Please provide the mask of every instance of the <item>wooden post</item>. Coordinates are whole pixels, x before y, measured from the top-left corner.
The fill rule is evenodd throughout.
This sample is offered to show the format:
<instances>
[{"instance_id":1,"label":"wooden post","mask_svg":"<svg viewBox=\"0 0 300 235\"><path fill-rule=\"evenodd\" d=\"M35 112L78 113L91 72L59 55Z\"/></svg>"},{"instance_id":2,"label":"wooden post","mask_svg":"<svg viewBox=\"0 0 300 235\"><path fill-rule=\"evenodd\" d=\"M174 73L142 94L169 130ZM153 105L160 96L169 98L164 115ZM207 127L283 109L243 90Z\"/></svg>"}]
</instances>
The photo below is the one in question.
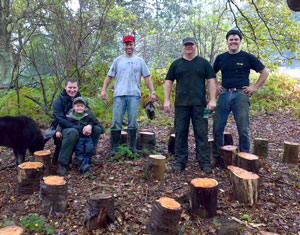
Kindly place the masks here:
<instances>
[{"instance_id":1,"label":"wooden post","mask_svg":"<svg viewBox=\"0 0 300 235\"><path fill-rule=\"evenodd\" d=\"M145 149L150 151L155 150L155 146L156 142L155 137L155 133L151 132L143 131L145 132L139 132L137 138L137 148L141 150L141 149L145 148Z\"/></svg>"},{"instance_id":2,"label":"wooden post","mask_svg":"<svg viewBox=\"0 0 300 235\"><path fill-rule=\"evenodd\" d=\"M233 137L231 132L224 132L224 146L227 145L233 145Z\"/></svg>"},{"instance_id":3,"label":"wooden post","mask_svg":"<svg viewBox=\"0 0 300 235\"><path fill-rule=\"evenodd\" d=\"M39 162L43 163L44 167L44 175L48 175L50 174L51 166L51 151L49 150L40 150L42 151L38 151L34 152L34 160L37 162Z\"/></svg>"},{"instance_id":4,"label":"wooden post","mask_svg":"<svg viewBox=\"0 0 300 235\"><path fill-rule=\"evenodd\" d=\"M120 144L126 144L127 146L128 133L125 131L121 131L121 139Z\"/></svg>"},{"instance_id":5,"label":"wooden post","mask_svg":"<svg viewBox=\"0 0 300 235\"><path fill-rule=\"evenodd\" d=\"M171 155L175 155L175 133L173 134L171 134L169 138L168 147L168 151Z\"/></svg>"},{"instance_id":6,"label":"wooden post","mask_svg":"<svg viewBox=\"0 0 300 235\"><path fill-rule=\"evenodd\" d=\"M248 153L243 152L239 152L237 155L236 165L239 167L251 172L253 172L257 174L259 171L259 160L258 156Z\"/></svg>"},{"instance_id":7,"label":"wooden post","mask_svg":"<svg viewBox=\"0 0 300 235\"><path fill-rule=\"evenodd\" d=\"M196 178L191 181L191 212L203 218L209 218L214 217L217 213L217 203L218 187L218 183L215 179L209 178Z\"/></svg>"},{"instance_id":8,"label":"wooden post","mask_svg":"<svg viewBox=\"0 0 300 235\"><path fill-rule=\"evenodd\" d=\"M43 177L43 178L42 182L41 180L41 192L40 194L42 202L41 205L41 212L47 214L51 213L51 211L64 212L67 206L67 184L64 178L65 177L51 175L53 176Z\"/></svg>"},{"instance_id":9,"label":"wooden post","mask_svg":"<svg viewBox=\"0 0 300 235\"><path fill-rule=\"evenodd\" d=\"M145 168L146 173L149 179L153 181L154 180L162 180L164 175L165 169L166 157L161 155L149 155L148 161Z\"/></svg>"},{"instance_id":10,"label":"wooden post","mask_svg":"<svg viewBox=\"0 0 300 235\"><path fill-rule=\"evenodd\" d=\"M221 152L220 157L221 157L220 161L221 165L221 168L226 169L227 169L227 166L231 165L235 165L236 159L237 150L237 146L231 145L226 145L221 147Z\"/></svg>"},{"instance_id":11,"label":"wooden post","mask_svg":"<svg viewBox=\"0 0 300 235\"><path fill-rule=\"evenodd\" d=\"M17 178L18 186L18 190L17 190L19 194L31 194L34 192L39 191L40 187L40 180L43 175L43 164L39 162L24 162L18 166L18 174Z\"/></svg>"},{"instance_id":12,"label":"wooden post","mask_svg":"<svg viewBox=\"0 0 300 235\"><path fill-rule=\"evenodd\" d=\"M232 186L233 193L233 197L234 199L239 201L239 202L248 204L253 205L257 203L259 196L259 177L256 173L249 172L241 168L234 166L228 166L228 167L230 174L230 179Z\"/></svg>"},{"instance_id":13,"label":"wooden post","mask_svg":"<svg viewBox=\"0 0 300 235\"><path fill-rule=\"evenodd\" d=\"M254 140L254 144L253 151L254 155L260 156L259 157L260 159L265 158L269 157L268 156L268 140L266 139L259 138L255 138Z\"/></svg>"},{"instance_id":14,"label":"wooden post","mask_svg":"<svg viewBox=\"0 0 300 235\"><path fill-rule=\"evenodd\" d=\"M283 162L287 163L296 164L298 163L298 159L299 147L298 149L299 144L297 143L295 143L286 141L285 140L284 145Z\"/></svg>"},{"instance_id":15,"label":"wooden post","mask_svg":"<svg viewBox=\"0 0 300 235\"><path fill-rule=\"evenodd\" d=\"M0 235L20 235L24 233L24 229L22 227L16 226L12 225L14 226L8 226L1 229L0 230Z\"/></svg>"},{"instance_id":16,"label":"wooden post","mask_svg":"<svg viewBox=\"0 0 300 235\"><path fill-rule=\"evenodd\" d=\"M155 201L153 207L148 228L148 233L152 235L171 235L169 234L175 235L179 233L178 228L178 224L181 217L182 209L181 205L173 199L165 197L163 197L158 200Z\"/></svg>"},{"instance_id":17,"label":"wooden post","mask_svg":"<svg viewBox=\"0 0 300 235\"><path fill-rule=\"evenodd\" d=\"M212 162L213 158L213 149L214 139L213 138L209 138L208 140L210 151L210 159Z\"/></svg>"},{"instance_id":18,"label":"wooden post","mask_svg":"<svg viewBox=\"0 0 300 235\"><path fill-rule=\"evenodd\" d=\"M89 195L87 199L87 205L88 205L84 218L84 224L89 232L90 231L97 229L106 227L109 222L113 222L115 220L114 209L114 198L112 195L108 194L92 194L94 195Z\"/></svg>"}]
</instances>

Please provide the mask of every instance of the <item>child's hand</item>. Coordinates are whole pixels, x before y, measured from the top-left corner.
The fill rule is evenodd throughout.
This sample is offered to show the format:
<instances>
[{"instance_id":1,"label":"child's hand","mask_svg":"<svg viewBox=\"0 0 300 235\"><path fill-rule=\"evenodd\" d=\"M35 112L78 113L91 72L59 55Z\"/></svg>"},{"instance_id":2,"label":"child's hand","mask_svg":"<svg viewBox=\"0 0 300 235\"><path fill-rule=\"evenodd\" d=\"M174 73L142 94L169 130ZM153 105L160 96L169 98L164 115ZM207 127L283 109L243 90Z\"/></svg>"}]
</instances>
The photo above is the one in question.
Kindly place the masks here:
<instances>
[{"instance_id":1,"label":"child's hand","mask_svg":"<svg viewBox=\"0 0 300 235\"><path fill-rule=\"evenodd\" d=\"M56 137L60 139L62 139L62 133L58 131L56 133Z\"/></svg>"}]
</instances>

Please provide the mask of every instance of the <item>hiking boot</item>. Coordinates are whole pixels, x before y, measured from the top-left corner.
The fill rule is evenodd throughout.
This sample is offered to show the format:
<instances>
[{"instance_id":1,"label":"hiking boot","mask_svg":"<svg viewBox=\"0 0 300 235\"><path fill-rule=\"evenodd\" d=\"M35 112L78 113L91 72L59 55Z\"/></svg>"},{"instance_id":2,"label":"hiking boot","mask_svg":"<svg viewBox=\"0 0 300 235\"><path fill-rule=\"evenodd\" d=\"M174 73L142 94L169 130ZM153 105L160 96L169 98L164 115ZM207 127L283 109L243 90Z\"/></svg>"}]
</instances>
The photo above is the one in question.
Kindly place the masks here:
<instances>
[{"instance_id":1,"label":"hiking boot","mask_svg":"<svg viewBox=\"0 0 300 235\"><path fill-rule=\"evenodd\" d=\"M186 168L180 165L174 165L172 170L174 171L172 172L181 172Z\"/></svg>"},{"instance_id":2,"label":"hiking boot","mask_svg":"<svg viewBox=\"0 0 300 235\"><path fill-rule=\"evenodd\" d=\"M64 168L64 166L59 164L57 168L57 175L61 176L65 176L67 174L67 170L65 166Z\"/></svg>"},{"instance_id":3,"label":"hiking boot","mask_svg":"<svg viewBox=\"0 0 300 235\"><path fill-rule=\"evenodd\" d=\"M203 166L203 170L202 168L203 172L205 172L207 174L211 174L212 172L212 171L211 167L207 166L205 166L204 168Z\"/></svg>"},{"instance_id":4,"label":"hiking boot","mask_svg":"<svg viewBox=\"0 0 300 235\"><path fill-rule=\"evenodd\" d=\"M86 172L91 171L91 168L89 164L85 162L79 167L79 170L82 175L83 174Z\"/></svg>"},{"instance_id":5,"label":"hiking boot","mask_svg":"<svg viewBox=\"0 0 300 235\"><path fill-rule=\"evenodd\" d=\"M136 145L136 135L137 129L128 129L128 133L129 145L131 149L132 153L141 153L141 151L137 150Z\"/></svg>"}]
</instances>

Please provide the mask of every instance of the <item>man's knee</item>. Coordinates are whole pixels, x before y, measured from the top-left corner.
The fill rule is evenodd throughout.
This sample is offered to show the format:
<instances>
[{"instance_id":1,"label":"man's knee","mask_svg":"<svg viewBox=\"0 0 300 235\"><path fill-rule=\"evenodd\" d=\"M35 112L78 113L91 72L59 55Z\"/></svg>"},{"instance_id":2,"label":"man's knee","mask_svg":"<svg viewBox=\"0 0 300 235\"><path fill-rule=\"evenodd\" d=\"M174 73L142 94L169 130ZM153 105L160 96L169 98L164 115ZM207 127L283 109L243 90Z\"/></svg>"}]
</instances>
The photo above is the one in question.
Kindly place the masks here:
<instances>
[{"instance_id":1,"label":"man's knee","mask_svg":"<svg viewBox=\"0 0 300 235\"><path fill-rule=\"evenodd\" d=\"M66 128L68 129L64 129L62 133L63 135L63 142L70 143L76 143L79 137L79 134L77 129L73 128Z\"/></svg>"}]
</instances>

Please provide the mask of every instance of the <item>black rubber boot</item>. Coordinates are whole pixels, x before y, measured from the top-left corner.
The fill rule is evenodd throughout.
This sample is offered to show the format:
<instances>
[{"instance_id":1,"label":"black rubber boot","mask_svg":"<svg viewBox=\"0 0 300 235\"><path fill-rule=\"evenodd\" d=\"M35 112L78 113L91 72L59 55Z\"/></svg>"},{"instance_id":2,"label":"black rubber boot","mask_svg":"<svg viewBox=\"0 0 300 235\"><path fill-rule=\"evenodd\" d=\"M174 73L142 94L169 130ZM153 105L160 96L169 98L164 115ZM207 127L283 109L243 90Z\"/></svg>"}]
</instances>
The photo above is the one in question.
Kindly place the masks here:
<instances>
[{"instance_id":1,"label":"black rubber boot","mask_svg":"<svg viewBox=\"0 0 300 235\"><path fill-rule=\"evenodd\" d=\"M131 149L132 152L135 153L141 153L139 152L141 151L137 150L136 145L136 135L137 129L128 129L128 133L129 145Z\"/></svg>"},{"instance_id":2,"label":"black rubber boot","mask_svg":"<svg viewBox=\"0 0 300 235\"><path fill-rule=\"evenodd\" d=\"M113 155L117 153L119 144L120 144L121 136L121 131L115 131L111 130L111 155Z\"/></svg>"}]
</instances>

